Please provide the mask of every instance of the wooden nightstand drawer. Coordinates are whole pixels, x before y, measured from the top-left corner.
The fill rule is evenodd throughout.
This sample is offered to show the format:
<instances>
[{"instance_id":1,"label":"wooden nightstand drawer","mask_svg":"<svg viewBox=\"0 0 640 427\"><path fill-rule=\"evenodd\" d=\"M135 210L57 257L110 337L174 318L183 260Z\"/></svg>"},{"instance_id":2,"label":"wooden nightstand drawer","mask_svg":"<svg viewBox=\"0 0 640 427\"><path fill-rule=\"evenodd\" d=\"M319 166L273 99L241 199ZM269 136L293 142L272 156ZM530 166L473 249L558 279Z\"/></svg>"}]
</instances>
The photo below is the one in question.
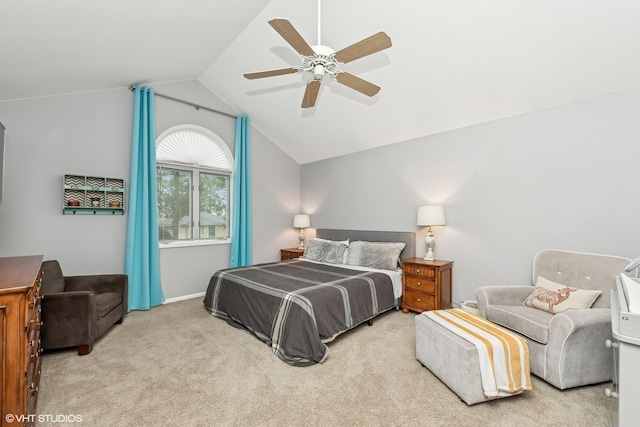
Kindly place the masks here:
<instances>
[{"instance_id":1,"label":"wooden nightstand drawer","mask_svg":"<svg viewBox=\"0 0 640 427\"><path fill-rule=\"evenodd\" d=\"M288 260L297 258L303 255L304 253L304 249L294 248L289 248L287 249L282 249L280 250L281 254L281 260Z\"/></svg>"},{"instance_id":2,"label":"wooden nightstand drawer","mask_svg":"<svg viewBox=\"0 0 640 427\"><path fill-rule=\"evenodd\" d=\"M436 289L436 283L434 279L427 279L419 277L409 276L405 276L405 287L409 290L414 289L412 290L417 290L422 292L431 293L435 293Z\"/></svg>"},{"instance_id":3,"label":"wooden nightstand drawer","mask_svg":"<svg viewBox=\"0 0 640 427\"><path fill-rule=\"evenodd\" d=\"M427 294L406 289L405 288L405 293L402 298L403 298L402 304L407 307L419 312L435 309L436 305L436 300L435 295L431 294Z\"/></svg>"},{"instance_id":4,"label":"wooden nightstand drawer","mask_svg":"<svg viewBox=\"0 0 640 427\"><path fill-rule=\"evenodd\" d=\"M410 264L403 267L406 274L418 275L426 278L430 278L434 279L436 275L436 270L437 269L418 265L414 265Z\"/></svg>"}]
</instances>

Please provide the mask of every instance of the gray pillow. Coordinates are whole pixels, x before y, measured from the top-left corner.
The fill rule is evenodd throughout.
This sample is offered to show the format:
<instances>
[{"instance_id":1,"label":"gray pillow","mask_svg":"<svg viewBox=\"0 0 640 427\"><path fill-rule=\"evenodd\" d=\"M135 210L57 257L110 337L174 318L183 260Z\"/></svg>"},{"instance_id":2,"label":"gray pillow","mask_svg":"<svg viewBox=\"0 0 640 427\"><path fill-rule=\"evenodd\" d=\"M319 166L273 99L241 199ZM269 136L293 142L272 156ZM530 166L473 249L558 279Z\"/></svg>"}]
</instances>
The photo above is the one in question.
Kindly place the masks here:
<instances>
[{"instance_id":1,"label":"gray pillow","mask_svg":"<svg viewBox=\"0 0 640 427\"><path fill-rule=\"evenodd\" d=\"M326 240L318 238L313 238L308 244L304 252L303 257L310 260L319 261L328 263L339 264L343 263L343 256L349 245L343 242Z\"/></svg>"},{"instance_id":2,"label":"gray pillow","mask_svg":"<svg viewBox=\"0 0 640 427\"><path fill-rule=\"evenodd\" d=\"M399 257L406 244L404 243L372 242L360 241L350 242L347 258L347 264L379 269L394 270L398 268Z\"/></svg>"}]
</instances>

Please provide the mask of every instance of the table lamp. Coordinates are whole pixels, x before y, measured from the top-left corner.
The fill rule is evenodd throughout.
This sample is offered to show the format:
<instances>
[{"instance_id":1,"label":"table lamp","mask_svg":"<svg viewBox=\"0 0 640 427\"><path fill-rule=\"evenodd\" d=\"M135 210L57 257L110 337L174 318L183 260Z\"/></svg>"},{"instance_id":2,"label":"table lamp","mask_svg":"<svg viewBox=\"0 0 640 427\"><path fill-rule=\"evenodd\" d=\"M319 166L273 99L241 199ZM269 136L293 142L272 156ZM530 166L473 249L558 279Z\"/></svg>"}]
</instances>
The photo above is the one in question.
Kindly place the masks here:
<instances>
[{"instance_id":1,"label":"table lamp","mask_svg":"<svg viewBox=\"0 0 640 427\"><path fill-rule=\"evenodd\" d=\"M446 225L444 209L442 206L422 206L418 208L417 217L417 226L429 226L425 238L425 242L427 250L424 260L431 261L435 260L434 252L435 240L431 227L436 226Z\"/></svg>"},{"instance_id":2,"label":"table lamp","mask_svg":"<svg viewBox=\"0 0 640 427\"><path fill-rule=\"evenodd\" d=\"M298 249L305 249L305 240L304 229L310 227L310 219L309 215L303 214L294 214L293 227L300 229L299 239L300 243Z\"/></svg>"}]
</instances>

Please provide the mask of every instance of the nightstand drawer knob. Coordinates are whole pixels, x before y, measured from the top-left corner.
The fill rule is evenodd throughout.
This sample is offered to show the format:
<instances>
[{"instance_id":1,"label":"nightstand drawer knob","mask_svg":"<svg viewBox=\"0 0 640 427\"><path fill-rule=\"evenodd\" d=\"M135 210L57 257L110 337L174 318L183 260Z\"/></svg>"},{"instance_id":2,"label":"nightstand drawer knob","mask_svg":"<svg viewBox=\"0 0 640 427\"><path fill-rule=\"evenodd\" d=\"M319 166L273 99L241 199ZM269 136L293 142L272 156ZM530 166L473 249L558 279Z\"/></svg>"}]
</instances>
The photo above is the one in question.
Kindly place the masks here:
<instances>
[{"instance_id":1,"label":"nightstand drawer knob","mask_svg":"<svg viewBox=\"0 0 640 427\"><path fill-rule=\"evenodd\" d=\"M419 298L418 297L417 302L420 302L422 300Z\"/></svg>"},{"instance_id":2,"label":"nightstand drawer knob","mask_svg":"<svg viewBox=\"0 0 640 427\"><path fill-rule=\"evenodd\" d=\"M422 284L419 282L417 282L417 286L420 286Z\"/></svg>"},{"instance_id":3,"label":"nightstand drawer knob","mask_svg":"<svg viewBox=\"0 0 640 427\"><path fill-rule=\"evenodd\" d=\"M417 269L416 271L417 273L421 273L421 269Z\"/></svg>"}]
</instances>

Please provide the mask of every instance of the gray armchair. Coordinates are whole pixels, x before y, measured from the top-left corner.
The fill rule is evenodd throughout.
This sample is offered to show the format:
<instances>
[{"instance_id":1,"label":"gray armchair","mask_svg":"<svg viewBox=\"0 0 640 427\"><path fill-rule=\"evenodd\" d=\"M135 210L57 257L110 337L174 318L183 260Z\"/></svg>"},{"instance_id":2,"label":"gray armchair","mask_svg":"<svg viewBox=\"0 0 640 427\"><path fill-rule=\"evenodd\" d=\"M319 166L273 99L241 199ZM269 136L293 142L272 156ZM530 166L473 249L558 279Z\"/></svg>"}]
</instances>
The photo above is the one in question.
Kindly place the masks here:
<instances>
[{"instance_id":1,"label":"gray armchair","mask_svg":"<svg viewBox=\"0 0 640 427\"><path fill-rule=\"evenodd\" d=\"M611 350L605 347L605 341L611 337L610 292L614 285L614 277L623 273L629 258L556 250L543 250L536 254L533 265L533 282L540 276L557 283L581 289L603 290L591 308L570 310L555 314L536 308L524 306L523 302L532 292L533 286L484 286L476 289L476 296L480 315L493 322L522 335L528 344L530 355L530 372L561 389L609 381L613 374L613 355Z\"/></svg>"},{"instance_id":2,"label":"gray armchair","mask_svg":"<svg viewBox=\"0 0 640 427\"><path fill-rule=\"evenodd\" d=\"M92 350L94 342L116 323L122 323L126 314L128 291L128 276L123 274L88 275L84 276L64 276L57 260L42 262L42 319L43 323L41 332L42 348L46 350L70 347L76 347L79 355L89 354Z\"/></svg>"}]
</instances>

